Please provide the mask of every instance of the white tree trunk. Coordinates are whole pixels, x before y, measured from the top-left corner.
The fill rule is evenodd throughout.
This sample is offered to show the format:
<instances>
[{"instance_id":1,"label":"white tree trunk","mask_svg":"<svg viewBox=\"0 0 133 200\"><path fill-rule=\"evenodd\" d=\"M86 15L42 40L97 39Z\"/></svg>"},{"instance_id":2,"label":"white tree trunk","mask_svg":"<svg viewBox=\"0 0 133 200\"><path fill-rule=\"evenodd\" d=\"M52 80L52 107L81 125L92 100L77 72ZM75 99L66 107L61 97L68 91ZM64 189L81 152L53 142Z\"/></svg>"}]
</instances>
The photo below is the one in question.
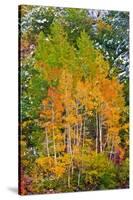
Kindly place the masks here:
<instances>
[{"instance_id":1,"label":"white tree trunk","mask_svg":"<svg viewBox=\"0 0 133 200\"><path fill-rule=\"evenodd\" d=\"M104 151L103 150L102 137L102 120L100 114L99 117L99 138L100 142L99 140L100 144L100 152Z\"/></svg>"},{"instance_id":2,"label":"white tree trunk","mask_svg":"<svg viewBox=\"0 0 133 200\"><path fill-rule=\"evenodd\" d=\"M56 154L56 150L55 137L54 124L54 105L52 103L52 120L53 128L52 128L53 142L54 154L55 164L57 161L56 156L57 158Z\"/></svg>"},{"instance_id":3,"label":"white tree trunk","mask_svg":"<svg viewBox=\"0 0 133 200\"><path fill-rule=\"evenodd\" d=\"M49 149L49 141L47 131L47 127L45 130L46 140L46 144L47 154L48 158L50 156Z\"/></svg>"},{"instance_id":4,"label":"white tree trunk","mask_svg":"<svg viewBox=\"0 0 133 200\"><path fill-rule=\"evenodd\" d=\"M98 115L96 110L96 153L98 153L98 131L99 133L98 126Z\"/></svg>"},{"instance_id":5,"label":"white tree trunk","mask_svg":"<svg viewBox=\"0 0 133 200\"><path fill-rule=\"evenodd\" d=\"M78 176L78 187L80 184L80 178L81 176L80 171L79 169Z\"/></svg>"}]
</instances>

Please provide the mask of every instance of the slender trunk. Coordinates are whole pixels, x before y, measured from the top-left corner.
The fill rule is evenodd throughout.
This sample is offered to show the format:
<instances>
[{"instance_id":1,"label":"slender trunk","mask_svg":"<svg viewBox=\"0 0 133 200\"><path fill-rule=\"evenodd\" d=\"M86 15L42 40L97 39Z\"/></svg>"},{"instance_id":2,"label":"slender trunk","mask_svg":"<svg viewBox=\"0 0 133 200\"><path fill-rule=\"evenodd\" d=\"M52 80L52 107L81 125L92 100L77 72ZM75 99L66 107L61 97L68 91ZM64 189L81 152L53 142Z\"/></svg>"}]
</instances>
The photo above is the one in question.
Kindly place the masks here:
<instances>
[{"instance_id":1,"label":"slender trunk","mask_svg":"<svg viewBox=\"0 0 133 200\"><path fill-rule=\"evenodd\" d=\"M105 143L103 145L103 151L105 151L106 147L110 146L108 145L109 143L109 138L107 133L107 137Z\"/></svg>"},{"instance_id":2,"label":"slender trunk","mask_svg":"<svg viewBox=\"0 0 133 200\"><path fill-rule=\"evenodd\" d=\"M99 132L98 127L98 115L96 110L96 153L98 153L98 137L99 133L97 132Z\"/></svg>"},{"instance_id":3,"label":"slender trunk","mask_svg":"<svg viewBox=\"0 0 133 200\"><path fill-rule=\"evenodd\" d=\"M67 140L66 144L67 142L66 147L67 153L69 153L69 140L68 127L66 129L66 142Z\"/></svg>"},{"instance_id":4,"label":"slender trunk","mask_svg":"<svg viewBox=\"0 0 133 200\"><path fill-rule=\"evenodd\" d=\"M85 135L85 129L86 131L85 125L86 127L85 123L85 119L84 118L83 129L83 138L82 145L84 148Z\"/></svg>"},{"instance_id":5,"label":"slender trunk","mask_svg":"<svg viewBox=\"0 0 133 200\"><path fill-rule=\"evenodd\" d=\"M64 131L64 152L66 148L66 128Z\"/></svg>"},{"instance_id":6,"label":"slender trunk","mask_svg":"<svg viewBox=\"0 0 133 200\"><path fill-rule=\"evenodd\" d=\"M78 135L79 132L78 128L79 130L78 126L78 122L77 121L76 130L76 144L78 147L79 143L79 133ZM78 104L76 102L76 115L78 119Z\"/></svg>"},{"instance_id":7,"label":"slender trunk","mask_svg":"<svg viewBox=\"0 0 133 200\"><path fill-rule=\"evenodd\" d=\"M102 152L103 151L102 146L103 148L102 139L102 122L100 114L99 117L99 136L100 148L100 152Z\"/></svg>"},{"instance_id":8,"label":"slender trunk","mask_svg":"<svg viewBox=\"0 0 133 200\"><path fill-rule=\"evenodd\" d=\"M74 169L73 160L72 163L72 168L71 166L72 176L74 173Z\"/></svg>"},{"instance_id":9,"label":"slender trunk","mask_svg":"<svg viewBox=\"0 0 133 200\"><path fill-rule=\"evenodd\" d=\"M71 171L73 175L73 169L74 171L73 165L73 161L72 154L73 152L72 151L72 147L71 132L71 127L69 123L68 122L67 129L67 135L66 133L67 137L67 153L71 155L71 163L69 167L68 174L68 188L70 188L71 173ZM66 109L67 116L69 116L69 111Z\"/></svg>"},{"instance_id":10,"label":"slender trunk","mask_svg":"<svg viewBox=\"0 0 133 200\"><path fill-rule=\"evenodd\" d=\"M68 128L69 132L69 142L70 146L69 144L70 148L69 146L70 150L70 154L72 155L72 147L71 134L71 128L69 123L69 130Z\"/></svg>"},{"instance_id":11,"label":"slender trunk","mask_svg":"<svg viewBox=\"0 0 133 200\"><path fill-rule=\"evenodd\" d=\"M56 154L56 150L55 137L54 124L54 107L52 103L52 123L53 127L52 128L53 142L54 154L54 158L56 164L56 156L57 158Z\"/></svg>"},{"instance_id":12,"label":"slender trunk","mask_svg":"<svg viewBox=\"0 0 133 200\"><path fill-rule=\"evenodd\" d=\"M67 152L71 154L72 154L71 140L71 129L70 131L71 127L70 129L70 123L67 128L67 134L68 132L67 137L67 142L68 148L67 146L68 151Z\"/></svg>"},{"instance_id":13,"label":"slender trunk","mask_svg":"<svg viewBox=\"0 0 133 200\"><path fill-rule=\"evenodd\" d=\"M67 144L67 153L68 153L72 154L72 150L71 139L71 128L69 123L68 122L66 130ZM69 112L67 108L66 109L66 117L70 116L69 115Z\"/></svg>"},{"instance_id":14,"label":"slender trunk","mask_svg":"<svg viewBox=\"0 0 133 200\"><path fill-rule=\"evenodd\" d=\"M83 129L82 142L82 151L81 156L82 156L81 169L81 173L83 169L83 159L84 149L85 135L85 118L83 124Z\"/></svg>"},{"instance_id":15,"label":"slender trunk","mask_svg":"<svg viewBox=\"0 0 133 200\"><path fill-rule=\"evenodd\" d=\"M48 158L50 156L49 149L49 141L47 131L47 127L45 130L46 140L46 144L47 154Z\"/></svg>"},{"instance_id":16,"label":"slender trunk","mask_svg":"<svg viewBox=\"0 0 133 200\"><path fill-rule=\"evenodd\" d=\"M76 142L76 125L74 125L74 136L73 143L75 146Z\"/></svg>"},{"instance_id":17,"label":"slender trunk","mask_svg":"<svg viewBox=\"0 0 133 200\"><path fill-rule=\"evenodd\" d=\"M57 158L56 153L56 148L55 141L55 137L54 128L53 131L53 141L54 153L54 158L56 163L56 156Z\"/></svg>"},{"instance_id":18,"label":"slender trunk","mask_svg":"<svg viewBox=\"0 0 133 200\"><path fill-rule=\"evenodd\" d=\"M70 172L70 168L69 166L68 173L68 188L70 188L70 182L71 176Z\"/></svg>"},{"instance_id":19,"label":"slender trunk","mask_svg":"<svg viewBox=\"0 0 133 200\"><path fill-rule=\"evenodd\" d=\"M81 154L83 157L83 151L82 149L83 145L82 147L83 143L83 142L82 138L83 140L83 136L82 129L83 123L81 121L80 128L79 141L79 146L81 143L81 148L80 146L81 150ZM80 169L79 168L78 177L78 187L80 185L80 181L81 175ZM82 163L81 165L81 170L82 168ZM82 143L81 141L82 140Z\"/></svg>"},{"instance_id":20,"label":"slender trunk","mask_svg":"<svg viewBox=\"0 0 133 200\"><path fill-rule=\"evenodd\" d=\"M80 178L81 176L80 171L79 169L78 176L78 187L80 184Z\"/></svg>"},{"instance_id":21,"label":"slender trunk","mask_svg":"<svg viewBox=\"0 0 133 200\"><path fill-rule=\"evenodd\" d=\"M82 123L81 121L80 127L80 131L79 140L79 144L82 144L81 140L82 136Z\"/></svg>"},{"instance_id":22,"label":"slender trunk","mask_svg":"<svg viewBox=\"0 0 133 200\"><path fill-rule=\"evenodd\" d=\"M78 129L78 125L77 123L76 130L76 144L78 147L79 143L79 138L78 131L79 133Z\"/></svg>"}]
</instances>

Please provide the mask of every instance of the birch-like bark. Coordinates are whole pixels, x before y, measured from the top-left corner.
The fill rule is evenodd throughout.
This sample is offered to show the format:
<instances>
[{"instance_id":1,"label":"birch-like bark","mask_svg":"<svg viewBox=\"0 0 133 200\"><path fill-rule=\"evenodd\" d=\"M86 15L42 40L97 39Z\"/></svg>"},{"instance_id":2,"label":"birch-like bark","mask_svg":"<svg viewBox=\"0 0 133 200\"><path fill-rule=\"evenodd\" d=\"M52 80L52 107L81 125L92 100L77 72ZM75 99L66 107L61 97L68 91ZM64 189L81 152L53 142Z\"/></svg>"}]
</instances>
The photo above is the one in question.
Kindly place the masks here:
<instances>
[{"instance_id":1,"label":"birch-like bark","mask_svg":"<svg viewBox=\"0 0 133 200\"><path fill-rule=\"evenodd\" d=\"M68 153L72 154L72 150L71 141L71 131L70 124L69 124L67 129L68 131L68 136L67 134L68 142Z\"/></svg>"},{"instance_id":2,"label":"birch-like bark","mask_svg":"<svg viewBox=\"0 0 133 200\"><path fill-rule=\"evenodd\" d=\"M78 123L76 126L76 144L78 147L79 143L79 138L78 131L79 133L78 127Z\"/></svg>"},{"instance_id":3,"label":"birch-like bark","mask_svg":"<svg viewBox=\"0 0 133 200\"><path fill-rule=\"evenodd\" d=\"M79 126L77 122L76 129L76 145L79 146L79 127L78 129ZM78 105L76 103L76 115L78 118Z\"/></svg>"},{"instance_id":4,"label":"birch-like bark","mask_svg":"<svg viewBox=\"0 0 133 200\"><path fill-rule=\"evenodd\" d=\"M98 115L96 110L96 153L98 153L98 137L99 133L97 132L99 132L98 127Z\"/></svg>"},{"instance_id":5,"label":"birch-like bark","mask_svg":"<svg viewBox=\"0 0 133 200\"><path fill-rule=\"evenodd\" d=\"M102 120L100 114L99 115L99 139L100 147L100 151L101 153L103 149L101 148L103 147L102 140Z\"/></svg>"},{"instance_id":6,"label":"birch-like bark","mask_svg":"<svg viewBox=\"0 0 133 200\"><path fill-rule=\"evenodd\" d=\"M71 170L73 176L74 173L74 164L72 159L72 165Z\"/></svg>"},{"instance_id":7,"label":"birch-like bark","mask_svg":"<svg viewBox=\"0 0 133 200\"><path fill-rule=\"evenodd\" d=\"M80 178L81 176L80 171L79 169L78 176L78 187L80 184Z\"/></svg>"},{"instance_id":8,"label":"birch-like bark","mask_svg":"<svg viewBox=\"0 0 133 200\"><path fill-rule=\"evenodd\" d=\"M83 143L81 143L82 133L82 124L83 126L82 121L80 125L80 130L79 141L79 145Z\"/></svg>"},{"instance_id":9,"label":"birch-like bark","mask_svg":"<svg viewBox=\"0 0 133 200\"><path fill-rule=\"evenodd\" d=\"M74 136L73 143L75 146L76 142L76 125L74 125Z\"/></svg>"},{"instance_id":10,"label":"birch-like bark","mask_svg":"<svg viewBox=\"0 0 133 200\"><path fill-rule=\"evenodd\" d=\"M50 156L49 149L49 141L48 137L47 128L45 130L46 142L47 155L49 157Z\"/></svg>"},{"instance_id":11,"label":"birch-like bark","mask_svg":"<svg viewBox=\"0 0 133 200\"><path fill-rule=\"evenodd\" d=\"M83 129L83 138L82 145L84 148L85 135L86 126L85 128L86 125L85 124L85 120L84 118Z\"/></svg>"},{"instance_id":12,"label":"birch-like bark","mask_svg":"<svg viewBox=\"0 0 133 200\"><path fill-rule=\"evenodd\" d=\"M52 125L53 125L52 129L53 141L54 152L54 156L55 164L57 160L56 157L57 157L56 154L56 150L55 137L54 124L54 105L52 103Z\"/></svg>"},{"instance_id":13,"label":"birch-like bark","mask_svg":"<svg viewBox=\"0 0 133 200\"><path fill-rule=\"evenodd\" d=\"M70 181L71 177L70 172L70 168L69 166L68 173L68 188L70 188L70 183L71 185Z\"/></svg>"},{"instance_id":14,"label":"birch-like bark","mask_svg":"<svg viewBox=\"0 0 133 200\"><path fill-rule=\"evenodd\" d=\"M66 128L64 131L64 147L66 147Z\"/></svg>"}]
</instances>

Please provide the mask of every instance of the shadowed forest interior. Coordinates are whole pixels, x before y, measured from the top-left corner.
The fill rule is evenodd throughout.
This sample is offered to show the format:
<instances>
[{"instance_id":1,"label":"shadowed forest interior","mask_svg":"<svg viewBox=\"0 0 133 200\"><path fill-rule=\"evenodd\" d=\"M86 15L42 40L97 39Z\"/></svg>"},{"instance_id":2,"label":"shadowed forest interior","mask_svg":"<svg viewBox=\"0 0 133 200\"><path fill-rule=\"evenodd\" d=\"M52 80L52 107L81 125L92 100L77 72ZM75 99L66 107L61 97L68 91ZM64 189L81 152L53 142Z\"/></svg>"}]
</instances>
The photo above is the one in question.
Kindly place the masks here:
<instances>
[{"instance_id":1,"label":"shadowed forest interior","mask_svg":"<svg viewBox=\"0 0 133 200\"><path fill-rule=\"evenodd\" d=\"M23 5L19 7L19 64L20 97L19 138L20 161L19 172L19 193L23 195L32 194L86 191L109 189L129 188L129 12L120 11L110 11L83 9L34 6Z\"/></svg>"}]
</instances>

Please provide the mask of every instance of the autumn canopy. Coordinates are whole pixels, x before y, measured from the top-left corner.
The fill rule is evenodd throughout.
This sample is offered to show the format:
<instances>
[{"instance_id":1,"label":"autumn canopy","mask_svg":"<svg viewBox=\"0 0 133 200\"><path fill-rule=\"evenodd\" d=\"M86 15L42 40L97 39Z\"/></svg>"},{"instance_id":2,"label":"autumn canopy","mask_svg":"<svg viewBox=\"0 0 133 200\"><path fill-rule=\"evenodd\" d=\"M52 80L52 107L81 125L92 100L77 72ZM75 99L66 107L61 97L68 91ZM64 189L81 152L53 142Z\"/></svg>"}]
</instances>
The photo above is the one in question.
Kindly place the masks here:
<instances>
[{"instance_id":1,"label":"autumn canopy","mask_svg":"<svg viewBox=\"0 0 133 200\"><path fill-rule=\"evenodd\" d=\"M103 37L114 38L115 27L108 22L113 19L118 12L111 12L100 11L105 13L95 19L86 10L80 9L68 9L50 8L30 6L21 6L20 30L21 34L20 41L20 83L21 87L20 92L20 194L53 193L75 191L84 191L105 189L126 188L128 187L128 114L128 75L121 75L120 66L120 62L117 67L111 58L115 52L111 46L109 47L104 44ZM32 24L25 25L26 20L31 17ZM41 22L36 23L42 15ZM123 18L124 12L122 12L120 17ZM128 13L125 13L125 21ZM104 46L101 48L102 40ZM110 55L109 59L106 55ZM99 47L96 46L99 42Z\"/></svg>"}]
</instances>

